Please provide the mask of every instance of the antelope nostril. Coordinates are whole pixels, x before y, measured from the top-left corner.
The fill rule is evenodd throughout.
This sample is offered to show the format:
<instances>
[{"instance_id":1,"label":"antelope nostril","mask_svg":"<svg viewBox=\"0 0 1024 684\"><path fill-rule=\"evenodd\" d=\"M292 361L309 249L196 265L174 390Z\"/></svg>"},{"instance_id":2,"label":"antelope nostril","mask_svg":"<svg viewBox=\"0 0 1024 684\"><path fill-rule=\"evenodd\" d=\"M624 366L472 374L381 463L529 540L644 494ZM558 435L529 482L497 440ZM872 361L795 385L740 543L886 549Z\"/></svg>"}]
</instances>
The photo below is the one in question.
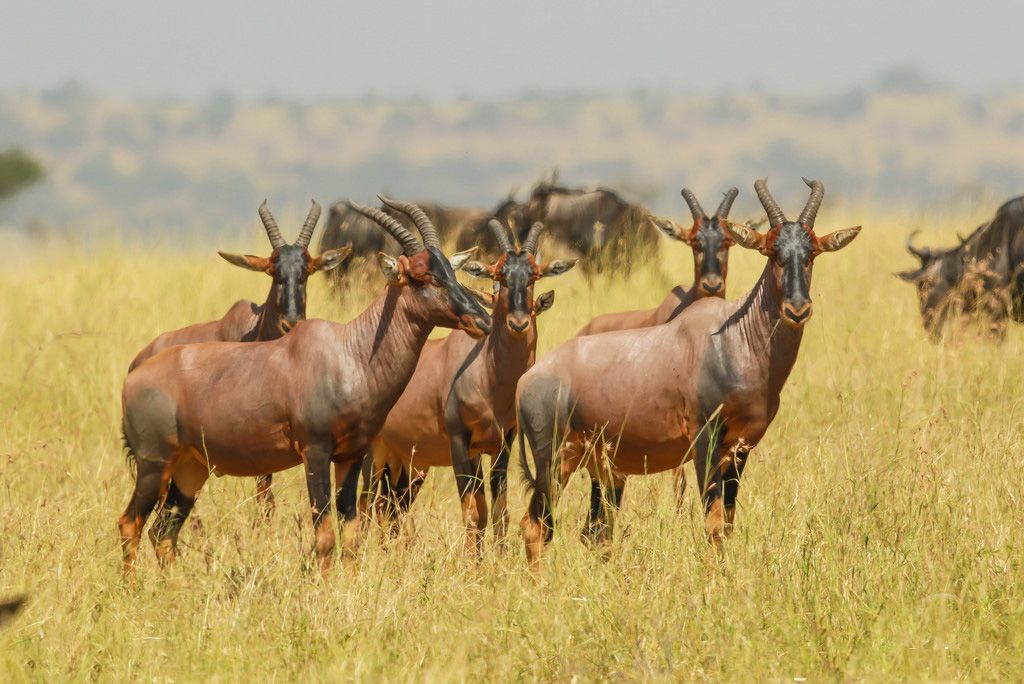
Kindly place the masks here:
<instances>
[{"instance_id":1,"label":"antelope nostril","mask_svg":"<svg viewBox=\"0 0 1024 684\"><path fill-rule=\"evenodd\" d=\"M706 281L703 284L705 290L710 293L716 293L721 289L722 285L721 281L712 282Z\"/></svg>"},{"instance_id":2,"label":"antelope nostril","mask_svg":"<svg viewBox=\"0 0 1024 684\"><path fill-rule=\"evenodd\" d=\"M787 318L793 322L800 323L808 319L811 314L812 309L810 303L799 308L795 308L788 305L784 305L784 313Z\"/></svg>"},{"instance_id":3,"label":"antelope nostril","mask_svg":"<svg viewBox=\"0 0 1024 684\"><path fill-rule=\"evenodd\" d=\"M512 332L519 333L527 331L530 326L530 319L528 318L521 320L509 318L507 321L507 325Z\"/></svg>"}]
</instances>

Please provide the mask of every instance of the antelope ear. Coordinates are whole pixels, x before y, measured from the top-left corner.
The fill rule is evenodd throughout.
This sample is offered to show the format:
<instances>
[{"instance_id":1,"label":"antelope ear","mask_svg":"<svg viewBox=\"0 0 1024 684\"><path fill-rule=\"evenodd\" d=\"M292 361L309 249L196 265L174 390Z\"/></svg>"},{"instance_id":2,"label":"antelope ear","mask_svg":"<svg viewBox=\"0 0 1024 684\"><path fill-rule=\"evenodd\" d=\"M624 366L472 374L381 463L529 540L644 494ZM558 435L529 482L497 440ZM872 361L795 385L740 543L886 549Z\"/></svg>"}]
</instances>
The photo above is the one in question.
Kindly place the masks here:
<instances>
[{"instance_id":1,"label":"antelope ear","mask_svg":"<svg viewBox=\"0 0 1024 684\"><path fill-rule=\"evenodd\" d=\"M756 231L759 230L767 224L768 220L767 218L761 218L760 220L750 219L745 222L746 226Z\"/></svg>"},{"instance_id":2,"label":"antelope ear","mask_svg":"<svg viewBox=\"0 0 1024 684\"><path fill-rule=\"evenodd\" d=\"M463 266L462 270L467 273L475 277L482 278L492 278L493 274L492 268L476 261L470 261Z\"/></svg>"},{"instance_id":3,"label":"antelope ear","mask_svg":"<svg viewBox=\"0 0 1024 684\"><path fill-rule=\"evenodd\" d=\"M680 226L671 220L657 216L651 214L651 221L658 230L670 238L676 240L686 243L689 243L688 233Z\"/></svg>"},{"instance_id":4,"label":"antelope ear","mask_svg":"<svg viewBox=\"0 0 1024 684\"><path fill-rule=\"evenodd\" d=\"M766 253L767 244L766 235L756 232L746 225L725 221L724 227L727 234L734 242L747 249L756 250L764 254Z\"/></svg>"},{"instance_id":5,"label":"antelope ear","mask_svg":"<svg viewBox=\"0 0 1024 684\"><path fill-rule=\"evenodd\" d=\"M381 271L389 283L396 284L403 284L406 280L404 267L398 259L383 252L378 252L377 258Z\"/></svg>"},{"instance_id":6,"label":"antelope ear","mask_svg":"<svg viewBox=\"0 0 1024 684\"><path fill-rule=\"evenodd\" d=\"M818 247L821 252L832 252L840 250L849 244L861 231L861 226L857 226L851 228L839 230L818 238Z\"/></svg>"},{"instance_id":7,"label":"antelope ear","mask_svg":"<svg viewBox=\"0 0 1024 684\"><path fill-rule=\"evenodd\" d=\"M555 291L548 291L536 297L534 304L532 313L536 316L551 308L553 305L555 297Z\"/></svg>"},{"instance_id":8,"label":"antelope ear","mask_svg":"<svg viewBox=\"0 0 1024 684\"><path fill-rule=\"evenodd\" d=\"M478 249L478 246L474 246L469 249L454 254L448 259L453 270L457 271L461 269L472 256L474 256Z\"/></svg>"},{"instance_id":9,"label":"antelope ear","mask_svg":"<svg viewBox=\"0 0 1024 684\"><path fill-rule=\"evenodd\" d=\"M217 252L220 256L233 265L250 270L269 273L272 267L271 259L249 255L241 255L229 253Z\"/></svg>"},{"instance_id":10,"label":"antelope ear","mask_svg":"<svg viewBox=\"0 0 1024 684\"><path fill-rule=\"evenodd\" d=\"M351 244L340 248L332 249L322 253L317 257L313 259L310 272L323 271L329 271L340 265L352 252Z\"/></svg>"},{"instance_id":11,"label":"antelope ear","mask_svg":"<svg viewBox=\"0 0 1024 684\"><path fill-rule=\"evenodd\" d=\"M540 267L540 277L545 277L561 275L572 269L580 259L572 259L564 260L558 259L547 263Z\"/></svg>"},{"instance_id":12,"label":"antelope ear","mask_svg":"<svg viewBox=\"0 0 1024 684\"><path fill-rule=\"evenodd\" d=\"M465 287L466 291L472 296L483 306L489 308L493 308L495 298L492 294L470 287Z\"/></svg>"}]
</instances>

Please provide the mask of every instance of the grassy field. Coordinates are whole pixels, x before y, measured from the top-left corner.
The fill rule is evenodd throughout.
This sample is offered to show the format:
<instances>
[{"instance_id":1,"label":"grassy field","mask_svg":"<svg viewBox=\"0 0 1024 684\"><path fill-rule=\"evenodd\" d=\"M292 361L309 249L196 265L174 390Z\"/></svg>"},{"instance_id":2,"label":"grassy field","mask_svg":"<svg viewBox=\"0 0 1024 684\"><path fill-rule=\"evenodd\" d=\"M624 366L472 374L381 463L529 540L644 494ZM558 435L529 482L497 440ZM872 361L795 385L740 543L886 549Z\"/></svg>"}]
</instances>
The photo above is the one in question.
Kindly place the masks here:
<instances>
[{"instance_id":1,"label":"grassy field","mask_svg":"<svg viewBox=\"0 0 1024 684\"><path fill-rule=\"evenodd\" d=\"M236 297L263 298L267 279L226 266L210 249L177 251L109 245L86 255L58 245L6 257L0 280L0 518L0 596L27 591L31 603L0 635L0 680L349 680L446 681L472 679L624 680L1018 680L1024 677L1024 471L1020 468L1024 329L1012 328L1001 347L971 335L936 347L924 339L912 289L889 275L910 261L900 245L909 225L895 217L834 216L825 203L820 231L864 222L864 233L846 251L818 259L812 291L816 305L780 413L746 469L739 501L738 528L720 562L708 554L695 495L681 517L674 510L669 475L636 478L628 491L614 544L606 562L579 542L587 490L581 475L572 481L557 513L560 525L541 579L528 573L516 524L508 552L491 545L479 564L465 560L454 480L439 470L429 480L405 534L384 548L372 539L357 562L322 582L307 553L312 541L306 491L297 469L275 478L279 512L271 524L258 524L252 479L211 480L196 506L203 529L185 528L181 561L161 573L146 541L136 586L120 581L116 523L132 488L120 445L120 387L132 355L159 331L220 315ZM690 279L690 258L680 245L666 245L662 262L628 280L587 282L577 273L549 281L557 291L556 307L540 319L541 355L599 312L655 304L674 281ZM346 321L372 294L342 303L318 276L311 284L310 315ZM728 296L744 293L763 267L760 255L734 252ZM524 496L514 469L510 496L513 524L524 513ZM972 223L944 220L931 234L948 236Z\"/></svg>"}]
</instances>

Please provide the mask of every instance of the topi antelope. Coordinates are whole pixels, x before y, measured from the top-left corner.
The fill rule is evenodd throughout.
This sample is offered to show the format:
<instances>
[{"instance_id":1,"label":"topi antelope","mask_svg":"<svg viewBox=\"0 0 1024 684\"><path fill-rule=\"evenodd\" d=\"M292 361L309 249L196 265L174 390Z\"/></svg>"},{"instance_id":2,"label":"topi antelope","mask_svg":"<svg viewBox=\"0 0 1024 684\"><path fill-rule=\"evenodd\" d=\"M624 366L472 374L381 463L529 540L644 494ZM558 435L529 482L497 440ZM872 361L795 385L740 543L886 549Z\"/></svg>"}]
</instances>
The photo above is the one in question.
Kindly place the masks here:
<instances>
[{"instance_id":1,"label":"topi antelope","mask_svg":"<svg viewBox=\"0 0 1024 684\"><path fill-rule=\"evenodd\" d=\"M681 194L689 207L694 223L690 230L680 230L675 224L658 226L667 235L689 246L693 254L694 284L688 288L681 284L673 288L657 308L609 313L594 318L578 332L577 336L591 335L603 332L641 328L665 323L673 319L693 303L704 297L725 297L729 250L735 244L727 232L728 216L739 190L734 187L728 190L713 215L708 216L691 189L683 188ZM602 530L598 524L601 508L601 486L595 479L592 483L590 515L583 536L589 541L595 541L594 536ZM680 465L675 474L676 500L681 505L685 489L685 473Z\"/></svg>"},{"instance_id":2,"label":"topi antelope","mask_svg":"<svg viewBox=\"0 0 1024 684\"><path fill-rule=\"evenodd\" d=\"M285 241L276 222L264 201L257 210L274 250L268 258L217 252L228 262L239 267L265 273L273 279L264 304L260 305L248 300L238 300L221 319L193 325L161 334L136 355L129 368L129 372L162 350L175 345L217 341L269 341L281 337L306 316L306 283L309 276L318 271L329 271L340 265L352 250L351 245L327 250L315 258L310 255L307 248L321 213L320 206L314 201L297 239L291 245ZM273 514L274 502L270 475L257 479L257 499L261 501L268 517Z\"/></svg>"},{"instance_id":3,"label":"topi antelope","mask_svg":"<svg viewBox=\"0 0 1024 684\"><path fill-rule=\"evenodd\" d=\"M553 498L574 469L584 465L611 493L602 499L601 523L609 535L625 476L667 470L693 458L704 503L706 534L715 547L732 528L739 483L747 452L758 444L777 412L782 388L796 360L804 326L811 315L810 278L816 256L846 247L860 231L860 226L818 237L813 224L825 190L819 181L804 181L811 187L811 196L796 222L787 219L767 189L766 181L758 180L754 188L767 214L771 230L762 235L744 225L726 224L727 233L738 245L761 252L768 261L755 287L737 302L705 297L665 325L570 339L551 352L523 376L517 388L518 426L533 450L534 474L530 473L522 440L519 452L532 493L522 524L528 560L538 569L542 551L553 535Z\"/></svg>"},{"instance_id":4,"label":"topi antelope","mask_svg":"<svg viewBox=\"0 0 1024 684\"><path fill-rule=\"evenodd\" d=\"M323 574L329 570L336 539L331 520L331 462L346 476L360 471L357 465L412 375L422 348L434 327L460 328L475 337L483 337L491 328L488 313L456 279L454 268L469 259L469 252L445 258L433 225L416 206L386 201L411 217L423 240L379 210L357 206L403 245L401 256L379 255L380 267L388 281L383 293L359 316L345 325L316 319L297 323L290 333L274 341L255 343L210 342L169 348L129 374L122 389L123 433L129 458L137 470L134 491L119 524L126 575L134 568L142 529L158 501L165 500L151 533L158 559L164 562L174 558L178 533L208 475L260 476L302 464L305 468L315 534L315 547Z\"/></svg>"},{"instance_id":5,"label":"topi antelope","mask_svg":"<svg viewBox=\"0 0 1024 684\"><path fill-rule=\"evenodd\" d=\"M538 265L537 248L543 224L534 224L520 247L514 246L507 229L495 219L488 223L502 254L491 266L472 261L464 267L467 273L493 281L491 333L481 342L457 330L443 340L431 341L424 347L412 379L371 445L375 477L387 468L392 482L402 483L390 491L389 512L400 515L411 505L429 467L452 466L467 530L466 550L475 555L482 551L487 515L481 454L495 455L490 475L495 539L503 540L509 523L506 502L508 450L515 427L514 397L517 380L535 361L537 338L535 318L554 304L553 290L534 298L533 287L539 279L568 272L577 260L557 260Z\"/></svg>"}]
</instances>

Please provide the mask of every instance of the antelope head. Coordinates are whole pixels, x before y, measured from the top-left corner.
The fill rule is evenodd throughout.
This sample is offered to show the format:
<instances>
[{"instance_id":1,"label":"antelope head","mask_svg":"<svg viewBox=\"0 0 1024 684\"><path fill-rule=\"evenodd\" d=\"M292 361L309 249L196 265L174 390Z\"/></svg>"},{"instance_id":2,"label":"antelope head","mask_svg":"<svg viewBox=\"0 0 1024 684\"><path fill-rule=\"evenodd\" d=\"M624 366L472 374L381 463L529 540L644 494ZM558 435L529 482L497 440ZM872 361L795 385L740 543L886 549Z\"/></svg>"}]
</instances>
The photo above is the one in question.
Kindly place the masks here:
<instances>
[{"instance_id":1,"label":"antelope head","mask_svg":"<svg viewBox=\"0 0 1024 684\"><path fill-rule=\"evenodd\" d=\"M273 249L269 258L218 252L225 260L234 265L251 270L264 272L273 278L272 298L280 317L276 325L281 333L286 333L299 321L305 319L306 299L306 284L309 276L318 271L328 271L338 266L352 251L351 245L329 250L314 258L308 251L308 245L321 213L321 207L314 201L298 237L293 244L286 243L264 199L258 211Z\"/></svg>"},{"instance_id":2,"label":"antelope head","mask_svg":"<svg viewBox=\"0 0 1024 684\"><path fill-rule=\"evenodd\" d=\"M411 288L425 303L435 325L463 330L475 338L481 338L490 331L490 317L472 294L456 280L455 271L462 267L475 251L476 247L447 257L442 253L440 241L435 226L417 205L379 197L384 206L408 216L419 232L422 240L418 238L397 220L380 210L348 202L351 208L375 222L402 246L403 253L397 257L380 252L377 259L390 287Z\"/></svg>"},{"instance_id":3,"label":"antelope head","mask_svg":"<svg viewBox=\"0 0 1024 684\"><path fill-rule=\"evenodd\" d=\"M689 207L694 223L688 231L672 221L655 221L655 225L668 236L684 243L690 247L693 253L695 278L699 296L711 296L724 297L728 266L729 250L735 243L726 229L728 223L728 215L739 191L735 187L727 191L715 213L709 216L702 207L693 192L686 188L682 189L681 194Z\"/></svg>"},{"instance_id":4,"label":"antelope head","mask_svg":"<svg viewBox=\"0 0 1024 684\"><path fill-rule=\"evenodd\" d=\"M757 180L754 185L756 193L767 215L770 228L766 234L759 234L746 225L730 223L726 225L727 232L736 243L748 249L754 249L768 257L773 285L781 297L781 319L787 326L801 328L811 316L812 306L809 290L814 259L822 253L837 251L850 243L860 233L860 226L839 230L819 237L814 230L814 222L824 194L824 185L819 181L812 181L805 178L804 182L811 188L811 195L796 222L788 220L769 191L765 180Z\"/></svg>"},{"instance_id":5,"label":"antelope head","mask_svg":"<svg viewBox=\"0 0 1024 684\"><path fill-rule=\"evenodd\" d=\"M578 259L550 261L542 265L537 262L538 241L545 225L535 222L520 246L514 246L506 230L499 221L492 219L487 226L493 231L503 253L494 264L488 265L473 261L465 265L465 271L474 276L492 280L497 302L504 302L505 324L508 332L517 337L526 335L530 330L537 315L550 308L554 301L554 291L549 291L534 299L533 288L535 282L544 277L560 275L573 269Z\"/></svg>"}]
</instances>

